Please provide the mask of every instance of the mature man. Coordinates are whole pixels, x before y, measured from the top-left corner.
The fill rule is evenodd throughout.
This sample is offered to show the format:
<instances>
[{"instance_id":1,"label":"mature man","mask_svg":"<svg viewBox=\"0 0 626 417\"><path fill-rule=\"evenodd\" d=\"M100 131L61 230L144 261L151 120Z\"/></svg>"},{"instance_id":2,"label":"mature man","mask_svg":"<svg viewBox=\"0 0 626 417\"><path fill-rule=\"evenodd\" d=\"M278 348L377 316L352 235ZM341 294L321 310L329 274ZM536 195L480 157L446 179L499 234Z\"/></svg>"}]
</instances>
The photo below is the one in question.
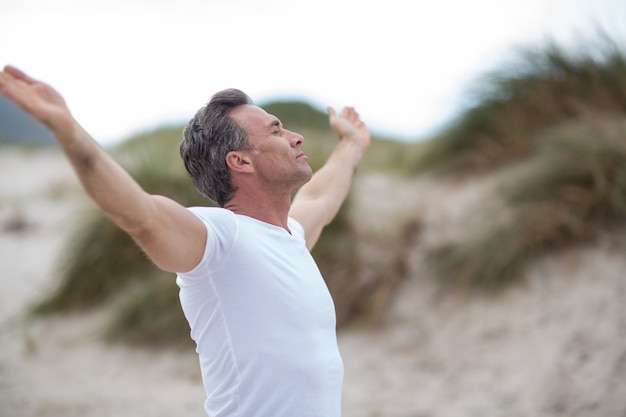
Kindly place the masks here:
<instances>
[{"instance_id":1,"label":"mature man","mask_svg":"<svg viewBox=\"0 0 626 417\"><path fill-rule=\"evenodd\" d=\"M205 408L209 416L325 417L340 416L343 367L337 347L333 302L310 253L322 230L336 215L349 190L353 175L371 140L366 128L353 108L346 108L339 116L329 107L329 121L340 140L324 166L313 175L302 148L303 137L284 128L279 120L253 104L243 92L232 89L217 93L189 122L180 145L181 156L196 187L220 206L186 208L166 197L148 194L111 158L90 137L73 118L62 97L48 85L33 79L14 67L7 66L0 74L0 91L49 128L66 154L87 193L119 227L128 232L156 265L165 270L177 273L181 304L197 346L206 394Z\"/></svg>"}]
</instances>

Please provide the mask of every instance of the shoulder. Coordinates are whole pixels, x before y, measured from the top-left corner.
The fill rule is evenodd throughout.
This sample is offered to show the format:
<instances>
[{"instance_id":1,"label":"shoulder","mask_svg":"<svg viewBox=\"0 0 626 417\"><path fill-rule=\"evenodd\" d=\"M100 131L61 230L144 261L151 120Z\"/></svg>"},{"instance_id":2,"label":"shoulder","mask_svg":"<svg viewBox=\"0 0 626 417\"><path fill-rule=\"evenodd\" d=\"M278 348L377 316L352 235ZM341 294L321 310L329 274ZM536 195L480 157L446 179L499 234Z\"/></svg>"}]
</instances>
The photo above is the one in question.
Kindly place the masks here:
<instances>
[{"instance_id":1,"label":"shoulder","mask_svg":"<svg viewBox=\"0 0 626 417\"><path fill-rule=\"evenodd\" d=\"M236 215L230 210L218 207L188 207L188 210L201 220L207 229L207 245L211 246L221 242L232 241L236 236L239 228Z\"/></svg>"},{"instance_id":2,"label":"shoulder","mask_svg":"<svg viewBox=\"0 0 626 417\"><path fill-rule=\"evenodd\" d=\"M192 276L201 275L222 259L228 254L237 240L238 232L238 222L235 214L229 210L218 207L197 207L187 207L188 210L201 220L207 230L207 237L203 256L199 264L191 271L183 275Z\"/></svg>"},{"instance_id":3,"label":"shoulder","mask_svg":"<svg viewBox=\"0 0 626 417\"><path fill-rule=\"evenodd\" d=\"M213 227L235 226L236 222L236 215L232 212L230 210L218 207L203 207L197 206L195 207L188 207L187 209L202 221L205 225Z\"/></svg>"}]
</instances>

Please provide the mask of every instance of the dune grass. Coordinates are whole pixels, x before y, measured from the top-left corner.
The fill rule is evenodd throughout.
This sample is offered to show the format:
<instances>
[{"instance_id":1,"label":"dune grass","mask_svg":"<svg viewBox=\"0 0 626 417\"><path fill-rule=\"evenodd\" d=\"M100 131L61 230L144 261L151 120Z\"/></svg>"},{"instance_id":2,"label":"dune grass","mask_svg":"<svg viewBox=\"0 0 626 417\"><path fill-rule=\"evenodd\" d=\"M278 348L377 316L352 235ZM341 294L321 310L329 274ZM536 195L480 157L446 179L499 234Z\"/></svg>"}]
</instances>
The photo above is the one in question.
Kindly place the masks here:
<instances>
[{"instance_id":1,"label":"dune grass","mask_svg":"<svg viewBox=\"0 0 626 417\"><path fill-rule=\"evenodd\" d=\"M406 175L427 172L453 172L467 177L476 172L496 172L508 180L499 192L507 207L505 214L473 227L463 238L433 252L432 261L441 281L476 288L498 288L512 281L530 260L549 251L592 238L595 231L626 218L626 153L623 115L626 111L626 68L624 56L614 47L596 48L592 54L570 55L553 46L527 54L518 67L489 77L491 83L475 106L460 116L459 121L428 142L412 144L376 138L359 171ZM110 300L115 305L107 334L109 339L149 345L184 345L188 339L188 327L180 309L173 275L159 272L128 237L99 214L78 221L77 230L63 258L60 289L41 304L40 311L65 311L78 308L89 308ZM365 258L355 242L362 236L350 217L350 196L334 221L326 228L313 252L335 301L339 327L380 312L403 277L407 263L405 247L410 236L381 236L378 243L381 256ZM182 127L173 126L138 135L114 150L115 155L147 191L172 197L186 206L212 204L194 189L177 155L177 145ZM328 127L326 115L307 105L297 105L293 115L288 104L265 107L284 122L285 126L305 134L304 148L314 169L319 169L338 140ZM412 231L411 223L398 229Z\"/></svg>"},{"instance_id":2,"label":"dune grass","mask_svg":"<svg viewBox=\"0 0 626 417\"><path fill-rule=\"evenodd\" d=\"M590 240L599 231L617 223L626 223L626 118L595 123L579 122L551 129L536 138L538 153L521 164L505 182L500 191L510 210L499 219L490 218L488 224L480 224L463 239L439 250L435 255L437 271L443 280L474 288L497 289L517 278L527 263L554 250Z\"/></svg>"},{"instance_id":3,"label":"dune grass","mask_svg":"<svg viewBox=\"0 0 626 417\"><path fill-rule=\"evenodd\" d=\"M624 222L626 218L626 133L624 121L626 110L626 54L613 42L604 38L600 44L587 45L576 52L566 51L551 43L544 48L523 50L514 64L488 75L477 89L476 104L465 112L456 122L427 144L415 165L417 172L432 171L466 177L476 173L496 175L509 179L499 192L507 210L498 216L487 214L485 222L469 226L464 236L433 251L434 268L443 282L454 282L470 288L499 288L515 279L532 259L593 238L595 232L615 222Z\"/></svg>"},{"instance_id":4,"label":"dune grass","mask_svg":"<svg viewBox=\"0 0 626 417\"><path fill-rule=\"evenodd\" d=\"M132 345L156 347L193 348L194 344L189 335L190 328L181 310L178 295L178 289L173 275L160 271L154 271L149 281L136 288L132 288L117 298L113 306L111 319L105 331L105 337L107 341L117 343L121 342Z\"/></svg>"},{"instance_id":5,"label":"dune grass","mask_svg":"<svg viewBox=\"0 0 626 417\"><path fill-rule=\"evenodd\" d=\"M517 58L509 65L486 75L473 88L473 105L428 145L422 155L415 161L414 168L417 172L434 169L446 173L484 171L527 156L532 152L536 143L532 138L539 130L572 120L592 120L600 115L609 114L623 114L626 109L626 60L624 52L612 41L605 39L582 46L577 52L567 51L553 43L541 48L527 48L520 51Z\"/></svg>"}]
</instances>

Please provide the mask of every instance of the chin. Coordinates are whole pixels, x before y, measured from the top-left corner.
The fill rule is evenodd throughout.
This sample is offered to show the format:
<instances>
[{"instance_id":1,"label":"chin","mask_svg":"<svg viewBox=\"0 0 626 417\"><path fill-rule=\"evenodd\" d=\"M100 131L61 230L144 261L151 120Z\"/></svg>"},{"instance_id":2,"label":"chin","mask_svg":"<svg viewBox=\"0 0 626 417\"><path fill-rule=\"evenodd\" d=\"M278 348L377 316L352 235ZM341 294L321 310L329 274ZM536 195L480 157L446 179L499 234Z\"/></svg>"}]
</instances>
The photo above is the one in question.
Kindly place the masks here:
<instances>
[{"instance_id":1,"label":"chin","mask_svg":"<svg viewBox=\"0 0 626 417\"><path fill-rule=\"evenodd\" d=\"M308 166L308 170L302 172L301 181L301 185L308 183L311 179L313 175L312 169L309 167Z\"/></svg>"}]
</instances>

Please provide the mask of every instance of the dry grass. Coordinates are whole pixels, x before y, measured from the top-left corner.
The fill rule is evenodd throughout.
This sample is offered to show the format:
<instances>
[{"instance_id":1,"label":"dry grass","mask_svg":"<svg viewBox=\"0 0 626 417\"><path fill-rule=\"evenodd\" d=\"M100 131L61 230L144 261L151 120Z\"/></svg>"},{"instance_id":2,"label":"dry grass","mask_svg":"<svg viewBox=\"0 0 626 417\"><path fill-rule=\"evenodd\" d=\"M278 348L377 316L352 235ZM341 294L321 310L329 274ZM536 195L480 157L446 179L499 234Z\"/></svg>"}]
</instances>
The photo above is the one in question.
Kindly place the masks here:
<instances>
[{"instance_id":1,"label":"dry grass","mask_svg":"<svg viewBox=\"0 0 626 417\"><path fill-rule=\"evenodd\" d=\"M459 283L467 287L497 288L517 277L525 265L536 256L544 255L552 250L579 243L592 238L597 231L617 223L626 221L626 123L623 119L594 124L584 123L569 124L558 129L552 129L538 137L538 154L521 164L508 178L501 191L511 210L504 216L487 224L478 225L465 239L439 249L435 254L436 266L441 278L445 281Z\"/></svg>"},{"instance_id":2,"label":"dry grass","mask_svg":"<svg viewBox=\"0 0 626 417\"><path fill-rule=\"evenodd\" d=\"M514 279L529 260L553 249L591 238L597 229L626 218L626 147L622 116L626 109L626 60L615 47L596 48L593 55L570 55L552 45L544 50L525 54L523 64L490 78L491 86L477 106L467 111L456 124L428 143L408 144L376 139L360 170L404 175L427 169L454 171L465 175L499 167L498 173L511 180L501 193L509 208L505 216L490 219L489 225L478 225L461 239L433 252L434 265L443 282L458 283L469 287L496 288ZM178 345L189 337L171 276L164 278L126 235L100 216L82 222L63 259L64 275L58 292L41 305L47 310L62 311L79 307L91 307L106 300L117 299L108 337L141 343ZM313 253L334 297L339 327L356 320L377 318L404 277L407 264L406 244L412 233L385 236L370 244L369 256L354 243L364 236L349 219L350 196L335 220L327 227ZM147 191L170 196L186 205L206 205L210 203L193 188L183 168L176 151L180 126L152 131L129 141L114 152ZM326 116L309 106L296 106L303 114L280 113L290 106L269 107L288 128L310 123L314 126L302 131L306 137L305 149L315 170L323 164L337 140L327 126ZM415 225L407 224L397 230L413 231ZM516 161L517 169L509 170L506 162ZM125 300L118 299L123 292L130 293Z\"/></svg>"},{"instance_id":3,"label":"dry grass","mask_svg":"<svg viewBox=\"0 0 626 417\"><path fill-rule=\"evenodd\" d=\"M178 289L173 275L159 271L153 275L150 281L119 298L113 310L113 316L106 330L106 339L111 342L122 342L135 345L155 347L165 346L180 348L194 348L193 342L189 336L190 331L189 326L180 308L180 303L178 297Z\"/></svg>"},{"instance_id":4,"label":"dry grass","mask_svg":"<svg viewBox=\"0 0 626 417\"><path fill-rule=\"evenodd\" d=\"M572 120L591 120L606 114L623 114L626 109L626 61L624 53L616 44L604 38L599 42L581 47L579 53L571 53L551 44L543 48L528 48L520 52L518 57L511 65L487 75L474 88L475 105L469 109L453 124L432 141L414 166L416 170L436 169L446 172L464 172L490 169L527 156L533 151L536 141L532 139L540 130Z\"/></svg>"}]
</instances>

